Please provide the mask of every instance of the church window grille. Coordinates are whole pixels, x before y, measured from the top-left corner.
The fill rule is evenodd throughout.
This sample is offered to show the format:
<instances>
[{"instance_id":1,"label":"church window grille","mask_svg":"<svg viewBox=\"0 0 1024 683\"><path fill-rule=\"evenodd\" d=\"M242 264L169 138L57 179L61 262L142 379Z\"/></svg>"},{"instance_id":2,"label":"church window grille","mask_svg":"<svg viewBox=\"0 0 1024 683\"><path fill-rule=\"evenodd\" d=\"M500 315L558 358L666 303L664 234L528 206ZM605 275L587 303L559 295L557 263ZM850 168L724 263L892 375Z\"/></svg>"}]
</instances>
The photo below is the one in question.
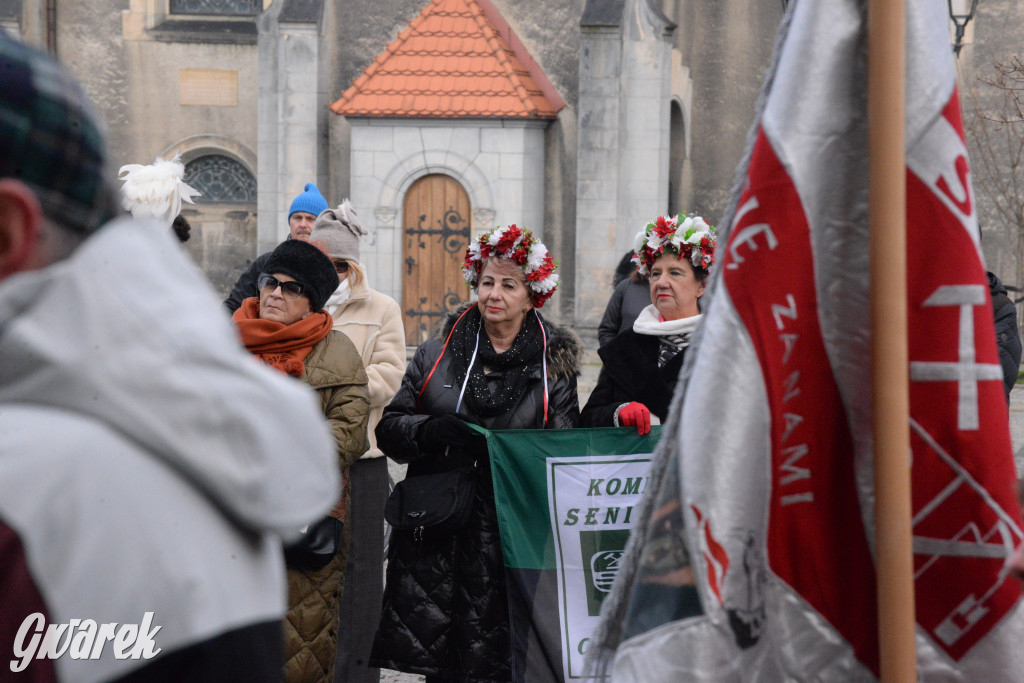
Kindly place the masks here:
<instances>
[{"instance_id":1,"label":"church window grille","mask_svg":"<svg viewBox=\"0 0 1024 683\"><path fill-rule=\"evenodd\" d=\"M262 0L169 0L169 9L171 14L209 15L230 16L254 16L259 14L262 8Z\"/></svg>"},{"instance_id":2,"label":"church window grille","mask_svg":"<svg viewBox=\"0 0 1024 683\"><path fill-rule=\"evenodd\" d=\"M201 193L200 202L243 203L256 203L257 181L248 170L238 161L222 155L205 155L186 163L185 182Z\"/></svg>"}]
</instances>

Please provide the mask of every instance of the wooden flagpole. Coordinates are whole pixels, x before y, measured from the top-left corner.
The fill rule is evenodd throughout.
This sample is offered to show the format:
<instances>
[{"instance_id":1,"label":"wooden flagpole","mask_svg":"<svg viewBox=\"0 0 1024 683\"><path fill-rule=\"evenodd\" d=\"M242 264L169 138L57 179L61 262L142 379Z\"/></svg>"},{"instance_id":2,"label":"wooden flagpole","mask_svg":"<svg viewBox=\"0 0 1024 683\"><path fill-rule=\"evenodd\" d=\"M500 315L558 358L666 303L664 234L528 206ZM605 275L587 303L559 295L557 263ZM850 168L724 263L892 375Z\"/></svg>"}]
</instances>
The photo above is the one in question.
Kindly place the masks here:
<instances>
[{"instance_id":1,"label":"wooden flagpole","mask_svg":"<svg viewBox=\"0 0 1024 683\"><path fill-rule=\"evenodd\" d=\"M875 512L875 535L881 680L885 683L916 682L915 621L911 516L908 343L907 330L905 134L905 0L868 0L868 107L871 334Z\"/></svg>"}]
</instances>

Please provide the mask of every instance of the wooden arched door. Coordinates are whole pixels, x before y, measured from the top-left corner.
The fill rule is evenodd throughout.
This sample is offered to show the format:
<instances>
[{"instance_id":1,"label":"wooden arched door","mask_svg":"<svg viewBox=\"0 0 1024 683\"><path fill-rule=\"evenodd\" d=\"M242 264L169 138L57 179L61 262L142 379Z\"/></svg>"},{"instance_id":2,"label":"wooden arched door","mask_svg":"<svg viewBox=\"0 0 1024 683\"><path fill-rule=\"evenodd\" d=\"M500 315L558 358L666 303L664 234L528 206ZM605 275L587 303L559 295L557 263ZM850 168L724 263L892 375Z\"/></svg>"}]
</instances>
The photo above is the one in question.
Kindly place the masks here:
<instances>
[{"instance_id":1,"label":"wooden arched door","mask_svg":"<svg viewBox=\"0 0 1024 683\"><path fill-rule=\"evenodd\" d=\"M438 321L449 311L468 298L469 289L461 270L471 234L469 196L453 177L441 174L430 174L414 182L406 194L403 207L403 268L402 303L407 345L416 346L428 339Z\"/></svg>"}]
</instances>

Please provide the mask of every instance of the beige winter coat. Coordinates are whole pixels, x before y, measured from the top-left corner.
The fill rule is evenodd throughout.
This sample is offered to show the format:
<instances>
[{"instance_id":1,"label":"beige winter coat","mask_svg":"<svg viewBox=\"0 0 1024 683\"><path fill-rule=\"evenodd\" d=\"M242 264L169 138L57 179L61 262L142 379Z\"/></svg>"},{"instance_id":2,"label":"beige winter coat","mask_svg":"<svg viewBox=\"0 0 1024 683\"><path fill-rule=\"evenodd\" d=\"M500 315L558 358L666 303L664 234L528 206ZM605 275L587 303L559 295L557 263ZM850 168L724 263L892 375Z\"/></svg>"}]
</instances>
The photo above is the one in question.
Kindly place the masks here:
<instances>
[{"instance_id":1,"label":"beige winter coat","mask_svg":"<svg viewBox=\"0 0 1024 683\"><path fill-rule=\"evenodd\" d=\"M334 317L334 329L343 332L352 341L360 355L367 374L370 400L369 432L370 448L363 454L363 458L379 457L384 454L377 448L374 430L385 408L397 392L406 368L406 355L404 331L401 310L393 298L369 288L364 280L353 288L348 299L336 307L329 306L325 309Z\"/></svg>"}]
</instances>

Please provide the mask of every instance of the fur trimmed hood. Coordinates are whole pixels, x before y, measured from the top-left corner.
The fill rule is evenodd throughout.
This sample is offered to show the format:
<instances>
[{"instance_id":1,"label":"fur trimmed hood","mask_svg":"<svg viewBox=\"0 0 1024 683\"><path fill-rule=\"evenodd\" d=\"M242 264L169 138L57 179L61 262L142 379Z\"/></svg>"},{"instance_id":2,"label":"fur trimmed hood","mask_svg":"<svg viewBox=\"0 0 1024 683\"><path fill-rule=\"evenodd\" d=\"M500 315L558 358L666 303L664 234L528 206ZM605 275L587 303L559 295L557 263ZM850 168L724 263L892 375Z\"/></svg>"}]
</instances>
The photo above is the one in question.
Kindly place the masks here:
<instances>
[{"instance_id":1,"label":"fur trimmed hood","mask_svg":"<svg viewBox=\"0 0 1024 683\"><path fill-rule=\"evenodd\" d=\"M582 369L583 343L576 333L565 327L554 324L539 315L547 334L547 362L549 378L556 378L566 376L580 376ZM475 302L463 302L456 309L449 311L434 336L443 343L457 320L469 307L476 306Z\"/></svg>"}]
</instances>

